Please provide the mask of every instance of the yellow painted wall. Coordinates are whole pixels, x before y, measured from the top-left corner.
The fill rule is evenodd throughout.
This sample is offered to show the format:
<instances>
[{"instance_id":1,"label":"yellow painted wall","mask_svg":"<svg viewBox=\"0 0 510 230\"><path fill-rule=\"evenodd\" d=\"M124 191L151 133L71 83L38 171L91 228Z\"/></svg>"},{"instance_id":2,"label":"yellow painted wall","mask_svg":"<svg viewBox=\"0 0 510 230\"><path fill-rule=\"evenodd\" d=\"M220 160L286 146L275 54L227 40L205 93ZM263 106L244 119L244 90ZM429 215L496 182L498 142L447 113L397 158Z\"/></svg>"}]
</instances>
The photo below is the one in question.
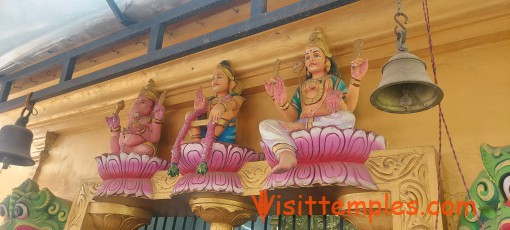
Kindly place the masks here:
<instances>
[{"instance_id":1,"label":"yellow painted wall","mask_svg":"<svg viewBox=\"0 0 510 230\"><path fill-rule=\"evenodd\" d=\"M438 149L438 107L421 113L404 115L389 114L377 110L370 105L369 97L380 81L382 64L395 52L392 30L393 1L362 1L352 5L291 24L164 64L38 103L41 115L32 119L30 124L32 129L47 129L60 134L50 149L49 158L43 162L37 180L41 187L48 187L58 196L71 200L77 195L80 179L97 177L94 157L108 151L108 132L103 117L111 113L117 100L126 99L127 107L120 115L123 119L139 88L150 78L154 78L158 87L170 91L165 104L167 108L165 127L160 145L161 157L169 159L169 150L183 121L184 114L191 109L191 100L198 85L204 86L206 95L210 95L210 90L207 86L213 66L223 59L232 59L233 66L248 89L245 96L247 100L239 116L238 143L260 150L258 124L263 119L280 117L263 90L262 81L270 77L273 60L277 58L283 59L282 74L291 82L297 82L290 68L293 63L302 60L302 49L309 34L315 25L321 26L329 40L336 60L340 65L344 81L349 82L348 64L351 58L351 45L355 38L366 38L367 44L364 56L370 59L370 70L362 84L360 99L356 113L358 128L374 131L387 139L389 148L434 145ZM510 108L507 101L510 96L510 64L510 33L506 23L510 21L510 11L505 1L496 1L477 6L459 1L432 2L431 8L437 17L434 36L436 47L436 60L440 85L444 92L443 109L468 185L482 169L478 148L482 141L497 146L510 144L509 132L510 128ZM419 1L412 1L406 10L414 22L410 26L409 48L428 64L428 72L432 75L430 60ZM446 135L443 129L443 179L448 193L453 194L463 191L459 175L456 169ZM29 169L13 167L0 174L0 198L6 195L29 175ZM0 115L0 124L13 123L13 118L20 114L17 110ZM486 14L474 15L474 7L481 7L477 10ZM295 83L289 89L289 98L295 87ZM488 9L500 9L496 12L484 12ZM371 15L381 20L367 20ZM465 10L452 11L461 7Z\"/></svg>"}]
</instances>

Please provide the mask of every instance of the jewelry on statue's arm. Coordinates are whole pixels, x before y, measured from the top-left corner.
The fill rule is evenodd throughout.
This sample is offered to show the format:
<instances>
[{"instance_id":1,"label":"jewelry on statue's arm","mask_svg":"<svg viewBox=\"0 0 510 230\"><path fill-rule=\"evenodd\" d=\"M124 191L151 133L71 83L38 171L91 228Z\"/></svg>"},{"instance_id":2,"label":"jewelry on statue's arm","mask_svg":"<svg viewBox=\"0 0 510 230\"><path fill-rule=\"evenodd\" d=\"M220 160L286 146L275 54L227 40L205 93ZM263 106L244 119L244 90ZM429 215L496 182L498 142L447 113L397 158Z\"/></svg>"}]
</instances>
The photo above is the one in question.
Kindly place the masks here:
<instances>
[{"instance_id":1,"label":"jewelry on statue's arm","mask_svg":"<svg viewBox=\"0 0 510 230\"><path fill-rule=\"evenodd\" d=\"M351 82L350 82L352 86L356 87L360 87L361 83L361 80L353 78L351 78Z\"/></svg>"},{"instance_id":2,"label":"jewelry on statue's arm","mask_svg":"<svg viewBox=\"0 0 510 230\"><path fill-rule=\"evenodd\" d=\"M152 123L157 124L162 124L163 121L161 119L153 118L152 121Z\"/></svg>"},{"instance_id":3,"label":"jewelry on statue's arm","mask_svg":"<svg viewBox=\"0 0 510 230\"><path fill-rule=\"evenodd\" d=\"M284 104L284 105L279 106L281 110L286 111L287 111L290 106L289 100L288 102L287 100Z\"/></svg>"},{"instance_id":4,"label":"jewelry on statue's arm","mask_svg":"<svg viewBox=\"0 0 510 230\"><path fill-rule=\"evenodd\" d=\"M120 132L121 127L119 125L118 127L111 129L110 128L110 132L115 133Z\"/></svg>"}]
</instances>

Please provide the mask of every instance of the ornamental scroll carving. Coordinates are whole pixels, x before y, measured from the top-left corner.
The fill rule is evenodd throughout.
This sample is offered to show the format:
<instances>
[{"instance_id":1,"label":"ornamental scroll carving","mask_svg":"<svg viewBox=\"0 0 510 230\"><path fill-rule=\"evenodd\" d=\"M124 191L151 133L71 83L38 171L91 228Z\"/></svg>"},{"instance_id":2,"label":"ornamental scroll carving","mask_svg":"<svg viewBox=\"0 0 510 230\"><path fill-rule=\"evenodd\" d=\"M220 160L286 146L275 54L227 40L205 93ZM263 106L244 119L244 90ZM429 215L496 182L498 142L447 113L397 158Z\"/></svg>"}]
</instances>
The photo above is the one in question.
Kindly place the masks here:
<instances>
[{"instance_id":1,"label":"ornamental scroll carving","mask_svg":"<svg viewBox=\"0 0 510 230\"><path fill-rule=\"evenodd\" d=\"M435 180L435 178L430 178L430 170L436 170L434 159L426 158L424 153L414 150L405 153L403 152L394 155L386 154L383 156L372 156L366 163L372 174L374 180L381 190L389 190L393 193L398 193L398 199L405 203L415 200L418 201L418 213L415 215L399 215L402 229L434 229L435 225L435 216L431 216L427 211L427 204L433 200L438 200L436 195L434 195L435 188L431 188L430 184L431 180Z\"/></svg>"},{"instance_id":2,"label":"ornamental scroll carving","mask_svg":"<svg viewBox=\"0 0 510 230\"><path fill-rule=\"evenodd\" d=\"M173 177L173 178L168 176L166 171L159 171L155 173L156 174L152 177L152 181L154 190L154 195L153 199L168 199L172 194L173 189L178 180L182 177L181 176Z\"/></svg>"},{"instance_id":3,"label":"ornamental scroll carving","mask_svg":"<svg viewBox=\"0 0 510 230\"><path fill-rule=\"evenodd\" d=\"M265 182L266 177L270 174L271 170L270 166L265 162L247 162L244 166L238 173L240 176L242 184L244 189L243 194L244 196L251 195L258 195L260 190L263 186Z\"/></svg>"},{"instance_id":4,"label":"ornamental scroll carving","mask_svg":"<svg viewBox=\"0 0 510 230\"><path fill-rule=\"evenodd\" d=\"M92 200L94 195L99 187L101 182L101 179L88 179L83 181L80 187L80 191L76 199L73 203L69 216L68 221L65 227L66 230L77 230L81 229L84 218L87 213L88 206Z\"/></svg>"}]
</instances>

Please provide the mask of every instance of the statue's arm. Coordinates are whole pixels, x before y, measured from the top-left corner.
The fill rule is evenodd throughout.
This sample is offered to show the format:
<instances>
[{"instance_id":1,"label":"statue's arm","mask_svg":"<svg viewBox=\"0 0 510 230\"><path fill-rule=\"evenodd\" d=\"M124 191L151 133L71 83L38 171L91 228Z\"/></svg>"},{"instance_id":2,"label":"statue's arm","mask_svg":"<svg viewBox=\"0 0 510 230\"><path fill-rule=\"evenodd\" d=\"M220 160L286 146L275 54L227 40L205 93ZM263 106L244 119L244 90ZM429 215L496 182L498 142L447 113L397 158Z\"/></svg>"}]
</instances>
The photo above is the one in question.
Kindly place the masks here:
<instances>
[{"instance_id":1,"label":"statue's arm","mask_svg":"<svg viewBox=\"0 0 510 230\"><path fill-rule=\"evenodd\" d=\"M163 105L159 103L155 105L153 112L153 116L151 120L151 123L149 123L146 130L142 135L147 141L154 143L159 142L161 134L162 123L164 118L164 113L165 109Z\"/></svg>"},{"instance_id":2,"label":"statue's arm","mask_svg":"<svg viewBox=\"0 0 510 230\"><path fill-rule=\"evenodd\" d=\"M279 112L284 118L285 121L294 122L296 121L298 117L298 113L296 109L290 104L293 102L288 101L289 105L288 107L285 105L287 104L279 105L275 100L274 103L277 108ZM288 108L286 110L285 107L287 107Z\"/></svg>"},{"instance_id":3,"label":"statue's arm","mask_svg":"<svg viewBox=\"0 0 510 230\"><path fill-rule=\"evenodd\" d=\"M284 120L292 122L296 121L298 117L298 110L291 105L292 101L288 100L286 88L285 84L282 78L277 76L272 78L264 83L265 88L269 95L272 99L279 112L284 118Z\"/></svg>"},{"instance_id":4,"label":"statue's arm","mask_svg":"<svg viewBox=\"0 0 510 230\"><path fill-rule=\"evenodd\" d=\"M366 74L368 70L368 60L359 58L358 58L351 62L351 83L350 83L348 92L346 96L346 101L347 109L352 112L354 111L357 106L358 101L359 97L359 93L361 81L363 79Z\"/></svg>"},{"instance_id":5,"label":"statue's arm","mask_svg":"<svg viewBox=\"0 0 510 230\"><path fill-rule=\"evenodd\" d=\"M359 92L360 88L352 85L351 83L349 86L349 87L345 102L346 108L348 111L352 112L356 109L358 101L359 96Z\"/></svg>"}]
</instances>

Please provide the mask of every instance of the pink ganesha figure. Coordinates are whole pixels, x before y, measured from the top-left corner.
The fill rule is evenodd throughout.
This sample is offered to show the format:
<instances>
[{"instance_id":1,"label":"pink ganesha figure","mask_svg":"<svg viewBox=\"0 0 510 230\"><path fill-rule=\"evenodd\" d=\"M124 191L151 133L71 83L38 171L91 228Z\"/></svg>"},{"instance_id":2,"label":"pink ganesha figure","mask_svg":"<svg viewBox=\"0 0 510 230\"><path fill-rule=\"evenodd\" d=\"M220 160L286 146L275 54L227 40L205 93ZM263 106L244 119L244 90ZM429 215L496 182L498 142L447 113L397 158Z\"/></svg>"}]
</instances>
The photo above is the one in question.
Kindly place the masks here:
<instances>
[{"instance_id":1,"label":"pink ganesha figure","mask_svg":"<svg viewBox=\"0 0 510 230\"><path fill-rule=\"evenodd\" d=\"M112 154L118 154L122 152L127 153L137 153L135 154L154 156L158 150L156 148L161 136L161 129L164 116L164 110L163 101L166 96L166 92L161 93L161 97L155 89L154 82L151 78L147 85L142 88L132 108L128 115L128 125L121 130L120 121L118 113L124 106L123 101L119 102L117 106L117 110L110 116L105 118L111 132L110 145Z\"/></svg>"},{"instance_id":2,"label":"pink ganesha figure","mask_svg":"<svg viewBox=\"0 0 510 230\"><path fill-rule=\"evenodd\" d=\"M349 142L350 137L346 137L352 133L355 122L355 117L353 113L357 105L361 81L367 72L369 61L359 58L351 62L351 80L349 86L340 78L337 66L333 59L325 40L323 33L317 28L310 36L309 41L305 49L304 63L306 68L306 80L298 87L290 101L287 97L286 87L282 78L275 76L265 83L266 92L270 95L279 111L286 121L265 120L260 123L259 127L263 143L267 149L266 156L270 162L273 174L280 174L288 171L300 163L299 151L310 152L310 157L300 157L304 163L308 163L311 158L325 160L323 155L313 155L315 151L323 151L333 145L341 146L341 142ZM304 132L300 130L304 130L311 136L307 140L313 150L297 149L301 144L296 145L296 138ZM342 162L342 158L354 158L352 153L342 153L341 149L336 155L334 161ZM374 141L373 134L367 135L363 130L354 130L354 136L360 134L373 141L366 142L369 146ZM330 130L339 133L339 138L334 140L329 137L321 139ZM383 149L384 141L382 137L377 137L377 145L367 149ZM267 150L275 156L270 158L275 159L272 164L267 155ZM356 161L358 160L347 159L346 161L362 163L367 159ZM348 135L343 131L350 128ZM321 153L327 155L327 159L332 153ZM320 146L311 143L320 142ZM319 129L313 127L324 127ZM346 155L340 157L341 153ZM364 155L368 158L368 153Z\"/></svg>"}]
</instances>

